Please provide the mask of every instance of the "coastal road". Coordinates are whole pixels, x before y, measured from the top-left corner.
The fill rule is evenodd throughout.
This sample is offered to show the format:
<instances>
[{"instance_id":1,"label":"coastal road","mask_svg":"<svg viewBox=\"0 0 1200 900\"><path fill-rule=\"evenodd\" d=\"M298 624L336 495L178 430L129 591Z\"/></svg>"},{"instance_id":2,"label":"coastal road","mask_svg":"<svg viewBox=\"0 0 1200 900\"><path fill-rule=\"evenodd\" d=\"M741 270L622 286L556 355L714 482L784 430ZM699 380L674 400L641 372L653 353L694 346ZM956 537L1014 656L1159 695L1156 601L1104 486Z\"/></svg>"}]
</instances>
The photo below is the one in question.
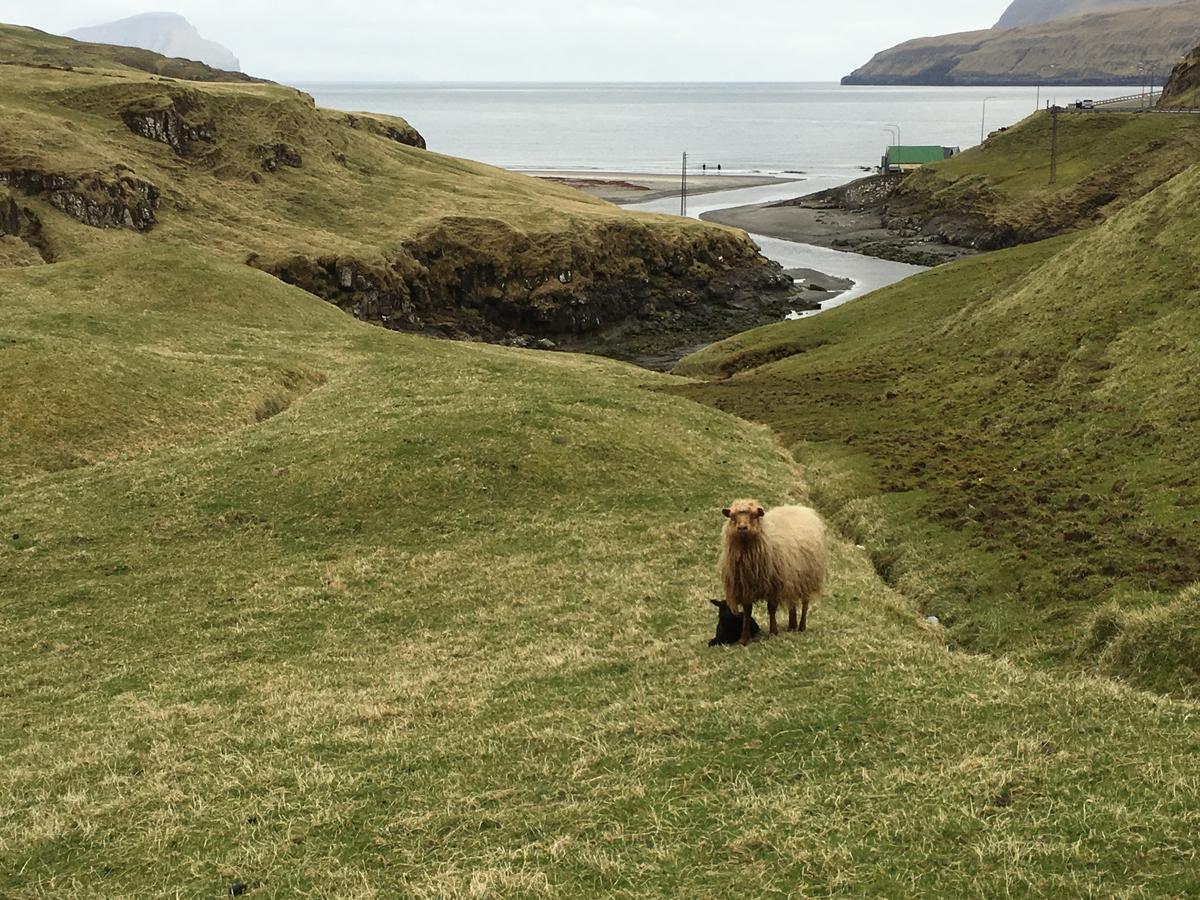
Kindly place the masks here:
<instances>
[{"instance_id":1,"label":"coastal road","mask_svg":"<svg viewBox=\"0 0 1200 900\"><path fill-rule=\"evenodd\" d=\"M761 247L764 255L778 262L786 269L808 268L833 276L850 279L855 283L852 288L823 304L822 309L829 309L923 271L923 267L880 259L751 233L751 238ZM839 186L852 180L853 176L845 177L810 177L801 181L709 193L689 199L688 208L689 217L698 218L704 213L739 206L780 201ZM678 215L679 199L675 197L628 205L624 209Z\"/></svg>"}]
</instances>

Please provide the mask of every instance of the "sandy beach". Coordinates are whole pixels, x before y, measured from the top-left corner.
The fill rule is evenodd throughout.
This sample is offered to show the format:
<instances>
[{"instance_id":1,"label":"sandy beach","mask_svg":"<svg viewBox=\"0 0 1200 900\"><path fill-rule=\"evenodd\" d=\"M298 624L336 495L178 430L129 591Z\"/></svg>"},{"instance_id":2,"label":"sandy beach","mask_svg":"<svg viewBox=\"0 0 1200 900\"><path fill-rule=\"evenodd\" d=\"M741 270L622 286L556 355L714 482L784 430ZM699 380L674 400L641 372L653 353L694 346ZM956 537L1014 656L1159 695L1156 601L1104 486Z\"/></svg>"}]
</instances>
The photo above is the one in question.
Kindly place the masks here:
<instances>
[{"instance_id":1,"label":"sandy beach","mask_svg":"<svg viewBox=\"0 0 1200 900\"><path fill-rule=\"evenodd\" d=\"M525 172L536 177L573 187L616 204L641 203L679 195L681 174L650 174L614 172L546 170ZM803 179L799 173L794 178L773 176L688 173L688 196L775 184L800 183Z\"/></svg>"}]
</instances>

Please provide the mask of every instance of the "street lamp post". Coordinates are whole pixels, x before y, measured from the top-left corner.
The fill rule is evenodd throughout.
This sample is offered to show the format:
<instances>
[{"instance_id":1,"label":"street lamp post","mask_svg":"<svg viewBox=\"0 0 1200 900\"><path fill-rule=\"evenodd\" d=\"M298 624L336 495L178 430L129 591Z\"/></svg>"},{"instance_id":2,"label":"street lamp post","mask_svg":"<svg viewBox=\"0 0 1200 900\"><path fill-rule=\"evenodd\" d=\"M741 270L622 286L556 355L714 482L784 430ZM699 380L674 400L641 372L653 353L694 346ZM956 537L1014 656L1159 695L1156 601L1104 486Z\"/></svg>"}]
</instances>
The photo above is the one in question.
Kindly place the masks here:
<instances>
[{"instance_id":1,"label":"street lamp post","mask_svg":"<svg viewBox=\"0 0 1200 900\"><path fill-rule=\"evenodd\" d=\"M981 145L984 141L986 136L985 128L986 118L986 106L988 101L994 99L999 99L995 96L990 96L983 99L982 104L980 143Z\"/></svg>"}]
</instances>

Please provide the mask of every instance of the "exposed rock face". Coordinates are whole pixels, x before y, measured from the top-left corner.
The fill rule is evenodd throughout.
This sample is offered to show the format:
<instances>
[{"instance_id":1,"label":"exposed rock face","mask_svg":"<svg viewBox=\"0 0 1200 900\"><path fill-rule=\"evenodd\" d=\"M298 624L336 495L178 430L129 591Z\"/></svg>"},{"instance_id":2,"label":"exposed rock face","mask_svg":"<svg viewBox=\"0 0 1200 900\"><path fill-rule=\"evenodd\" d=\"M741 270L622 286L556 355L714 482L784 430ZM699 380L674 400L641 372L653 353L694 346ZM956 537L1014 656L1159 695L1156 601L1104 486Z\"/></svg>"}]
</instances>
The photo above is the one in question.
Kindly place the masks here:
<instances>
[{"instance_id":1,"label":"exposed rock face","mask_svg":"<svg viewBox=\"0 0 1200 900\"><path fill-rule=\"evenodd\" d=\"M347 114L345 118L346 124L351 128L365 130L402 144L423 149L427 148L425 139L416 129L406 123L399 124L371 116L358 114Z\"/></svg>"},{"instance_id":2,"label":"exposed rock face","mask_svg":"<svg viewBox=\"0 0 1200 900\"><path fill-rule=\"evenodd\" d=\"M258 147L256 152L262 156L261 165L264 171L271 172L276 171L280 164L299 169L302 165L302 158L300 153L293 148L286 144L279 143L274 145Z\"/></svg>"},{"instance_id":3,"label":"exposed rock face","mask_svg":"<svg viewBox=\"0 0 1200 900\"><path fill-rule=\"evenodd\" d=\"M140 231L148 230L156 222L155 213L159 199L159 191L152 183L125 174L115 177L96 174L73 176L24 170L0 172L0 184L19 189L29 195L42 195L55 208L85 224L99 228L128 228Z\"/></svg>"},{"instance_id":4,"label":"exposed rock face","mask_svg":"<svg viewBox=\"0 0 1200 900\"><path fill-rule=\"evenodd\" d=\"M122 112L122 119L130 130L143 137L168 145L180 156L191 156L194 144L201 142L212 144L215 140L216 130L211 120L193 121L202 108L200 101L188 92L172 96L170 106L154 108L132 108Z\"/></svg>"},{"instance_id":5,"label":"exposed rock face","mask_svg":"<svg viewBox=\"0 0 1200 900\"><path fill-rule=\"evenodd\" d=\"M67 36L81 41L141 48L167 56L196 60L221 70L240 71L240 63L231 51L217 43L203 38L193 25L180 15L166 12L152 12L94 26L81 28L68 32Z\"/></svg>"},{"instance_id":6,"label":"exposed rock face","mask_svg":"<svg viewBox=\"0 0 1200 900\"><path fill-rule=\"evenodd\" d=\"M44 235L41 222L32 211L19 205L13 198L0 195L0 237L8 237L19 240L35 250L38 257L47 262L54 261L54 256Z\"/></svg>"},{"instance_id":7,"label":"exposed rock face","mask_svg":"<svg viewBox=\"0 0 1200 900\"><path fill-rule=\"evenodd\" d=\"M731 301L744 291L791 292L794 282L774 264L768 264L734 233L709 232L667 250L649 229L639 224L607 226L584 246L507 231L494 235L485 247L470 237L479 222L450 220L386 261L370 261L345 257L291 257L275 261L252 257L249 263L337 305L359 318L399 330L439 332L448 336L505 340L516 334L550 337L588 334L632 316Z\"/></svg>"},{"instance_id":8,"label":"exposed rock face","mask_svg":"<svg viewBox=\"0 0 1200 900\"><path fill-rule=\"evenodd\" d=\"M1175 67L1165 87L1159 105L1166 107L1200 107L1200 46L1186 55Z\"/></svg>"},{"instance_id":9,"label":"exposed rock face","mask_svg":"<svg viewBox=\"0 0 1200 900\"><path fill-rule=\"evenodd\" d=\"M1143 85L1149 77L1142 70L1143 62L1148 60L1159 84L1178 59L1200 41L1200 0L1186 0L1167 6L1117 10L1010 29L969 32L911 40L880 53L843 80L843 84L948 85Z\"/></svg>"}]
</instances>

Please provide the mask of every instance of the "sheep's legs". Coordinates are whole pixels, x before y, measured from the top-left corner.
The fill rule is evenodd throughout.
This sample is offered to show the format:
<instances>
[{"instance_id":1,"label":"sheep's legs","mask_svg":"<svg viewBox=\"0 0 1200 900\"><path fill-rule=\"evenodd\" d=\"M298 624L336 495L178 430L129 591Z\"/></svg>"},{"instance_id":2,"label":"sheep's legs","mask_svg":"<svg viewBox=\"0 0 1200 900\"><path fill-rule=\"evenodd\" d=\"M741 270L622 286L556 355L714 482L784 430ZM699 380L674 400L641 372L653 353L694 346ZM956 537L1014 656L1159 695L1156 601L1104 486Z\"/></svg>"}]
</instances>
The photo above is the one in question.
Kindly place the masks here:
<instances>
[{"instance_id":1,"label":"sheep's legs","mask_svg":"<svg viewBox=\"0 0 1200 900\"><path fill-rule=\"evenodd\" d=\"M793 603L789 608L789 615L788 632L795 632L799 630L797 626L797 619L796 608Z\"/></svg>"},{"instance_id":2,"label":"sheep's legs","mask_svg":"<svg viewBox=\"0 0 1200 900\"><path fill-rule=\"evenodd\" d=\"M753 602L742 604L742 611L743 615L742 624L742 632L739 643L743 646L749 645L751 635L750 626L752 615Z\"/></svg>"},{"instance_id":3,"label":"sheep's legs","mask_svg":"<svg viewBox=\"0 0 1200 900\"><path fill-rule=\"evenodd\" d=\"M770 634L776 637L779 633L776 617L778 606L777 602L769 602L768 607L770 622Z\"/></svg>"},{"instance_id":4,"label":"sheep's legs","mask_svg":"<svg viewBox=\"0 0 1200 900\"><path fill-rule=\"evenodd\" d=\"M806 596L802 602L802 610L799 625L799 631L802 632L806 631L807 618L809 607L809 600Z\"/></svg>"}]
</instances>

